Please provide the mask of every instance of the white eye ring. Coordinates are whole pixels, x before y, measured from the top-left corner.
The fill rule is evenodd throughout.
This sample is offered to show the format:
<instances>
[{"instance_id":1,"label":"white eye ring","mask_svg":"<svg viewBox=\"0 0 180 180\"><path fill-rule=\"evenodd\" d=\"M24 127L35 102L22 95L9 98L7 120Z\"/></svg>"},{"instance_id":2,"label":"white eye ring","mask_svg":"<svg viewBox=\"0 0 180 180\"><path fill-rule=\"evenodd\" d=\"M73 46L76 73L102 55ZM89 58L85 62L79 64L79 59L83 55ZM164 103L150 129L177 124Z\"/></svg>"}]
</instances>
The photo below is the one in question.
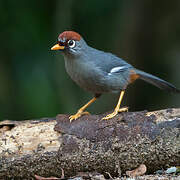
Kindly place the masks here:
<instances>
[{"instance_id":1,"label":"white eye ring","mask_svg":"<svg viewBox=\"0 0 180 180\"><path fill-rule=\"evenodd\" d=\"M68 44L70 48L74 48L76 45L76 44L75 40L70 40L69 39Z\"/></svg>"}]
</instances>

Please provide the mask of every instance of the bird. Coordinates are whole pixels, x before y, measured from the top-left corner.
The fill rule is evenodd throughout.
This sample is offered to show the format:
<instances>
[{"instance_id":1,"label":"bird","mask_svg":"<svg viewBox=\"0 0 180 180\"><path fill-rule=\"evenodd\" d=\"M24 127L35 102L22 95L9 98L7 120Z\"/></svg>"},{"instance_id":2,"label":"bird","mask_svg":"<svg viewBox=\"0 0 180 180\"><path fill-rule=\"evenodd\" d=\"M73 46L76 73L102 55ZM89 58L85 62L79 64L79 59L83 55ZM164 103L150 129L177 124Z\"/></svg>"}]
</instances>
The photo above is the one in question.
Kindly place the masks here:
<instances>
[{"instance_id":1,"label":"bird","mask_svg":"<svg viewBox=\"0 0 180 180\"><path fill-rule=\"evenodd\" d=\"M90 101L83 106L73 115L69 117L70 122L79 118L83 115L87 115L91 113L84 110L99 98L102 94L107 93L118 93L120 94L118 102L113 112L109 114L102 118L102 120L108 120L116 116L120 112L124 112L128 111L128 107L121 107L121 103L126 89L128 85L134 83L138 79L143 80L163 90L170 92L176 93L180 93L180 90L170 83L157 77L153 75L140 70L136 68L121 58L111 53L102 51L89 46L80 34L76 32L72 31L63 31L58 37L57 43L50 50L60 50L64 58L65 64L65 68L67 72L73 81L82 88L86 91L91 92L94 96Z\"/></svg>"}]
</instances>

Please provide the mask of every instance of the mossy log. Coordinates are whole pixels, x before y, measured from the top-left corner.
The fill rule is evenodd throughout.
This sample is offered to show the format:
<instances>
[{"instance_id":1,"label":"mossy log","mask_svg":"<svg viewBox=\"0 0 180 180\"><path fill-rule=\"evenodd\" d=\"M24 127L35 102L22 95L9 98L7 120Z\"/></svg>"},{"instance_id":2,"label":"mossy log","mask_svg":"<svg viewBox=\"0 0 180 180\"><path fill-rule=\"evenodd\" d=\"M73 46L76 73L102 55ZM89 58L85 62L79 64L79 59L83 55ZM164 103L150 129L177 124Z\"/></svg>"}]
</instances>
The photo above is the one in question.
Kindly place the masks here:
<instances>
[{"instance_id":1,"label":"mossy log","mask_svg":"<svg viewBox=\"0 0 180 180\"><path fill-rule=\"evenodd\" d=\"M67 115L59 115L55 118L45 118L38 120L14 121L7 120L0 122L0 179L8 178L23 179L29 179L37 175L48 177L52 176L61 177L61 173L63 168L66 177L70 177L80 172L90 172L95 171L101 173L107 172L113 175L118 175L118 173L133 169L137 167L141 164L145 164L149 173L166 167L180 165L180 109L167 109L158 111L150 112L145 111L141 112L128 112L121 113L111 120L100 120L107 114L97 115L86 115L70 123Z\"/></svg>"}]
</instances>

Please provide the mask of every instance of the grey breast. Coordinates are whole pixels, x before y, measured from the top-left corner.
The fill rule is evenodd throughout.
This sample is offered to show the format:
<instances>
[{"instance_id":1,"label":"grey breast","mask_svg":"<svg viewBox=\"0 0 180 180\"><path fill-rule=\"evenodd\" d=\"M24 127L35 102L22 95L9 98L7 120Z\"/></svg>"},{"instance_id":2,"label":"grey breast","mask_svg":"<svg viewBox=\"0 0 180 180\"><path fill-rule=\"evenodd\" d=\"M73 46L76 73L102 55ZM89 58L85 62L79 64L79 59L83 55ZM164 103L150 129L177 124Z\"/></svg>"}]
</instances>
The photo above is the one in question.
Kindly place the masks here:
<instances>
[{"instance_id":1,"label":"grey breast","mask_svg":"<svg viewBox=\"0 0 180 180\"><path fill-rule=\"evenodd\" d=\"M105 73L102 71L97 67L90 61L87 64L86 60L74 59L65 59L65 64L66 70L67 72L74 81L81 87L87 91L89 91L93 93L102 93L109 92L109 90L107 87L106 82Z\"/></svg>"}]
</instances>

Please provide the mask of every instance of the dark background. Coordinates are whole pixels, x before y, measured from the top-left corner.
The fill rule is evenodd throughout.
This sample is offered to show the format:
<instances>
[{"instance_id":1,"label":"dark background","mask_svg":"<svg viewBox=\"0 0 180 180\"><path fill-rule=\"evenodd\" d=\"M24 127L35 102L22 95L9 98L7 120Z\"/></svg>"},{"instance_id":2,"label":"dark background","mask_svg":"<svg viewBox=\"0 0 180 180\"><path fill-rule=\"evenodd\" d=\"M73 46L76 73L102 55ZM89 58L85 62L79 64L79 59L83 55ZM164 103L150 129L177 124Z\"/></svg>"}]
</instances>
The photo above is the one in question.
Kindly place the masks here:
<instances>
[{"instance_id":1,"label":"dark background","mask_svg":"<svg viewBox=\"0 0 180 180\"><path fill-rule=\"evenodd\" d=\"M16 1L2 0L0 2L0 65L0 119L11 119L18 120L36 118L51 116L55 116L59 113L75 113L79 107L86 103L92 96L78 87L70 78L65 71L63 56L58 52L50 51L50 49L57 41L58 34L66 30L73 30L79 32L84 38L88 44L98 49L111 52L125 59L136 67L140 69L158 76L172 83L180 88L180 74L179 70L180 64L180 0L167 1L161 0L156 1L134 0L58 0L54 1L42 0L34 0L28 1L20 0ZM138 81L129 87L124 98L123 104L130 107L130 111L139 110L154 110L180 106L180 95L164 92L142 81ZM99 100L90 107L89 111L93 113L101 113L113 109L117 102L119 95L106 94L102 96Z\"/></svg>"}]
</instances>

